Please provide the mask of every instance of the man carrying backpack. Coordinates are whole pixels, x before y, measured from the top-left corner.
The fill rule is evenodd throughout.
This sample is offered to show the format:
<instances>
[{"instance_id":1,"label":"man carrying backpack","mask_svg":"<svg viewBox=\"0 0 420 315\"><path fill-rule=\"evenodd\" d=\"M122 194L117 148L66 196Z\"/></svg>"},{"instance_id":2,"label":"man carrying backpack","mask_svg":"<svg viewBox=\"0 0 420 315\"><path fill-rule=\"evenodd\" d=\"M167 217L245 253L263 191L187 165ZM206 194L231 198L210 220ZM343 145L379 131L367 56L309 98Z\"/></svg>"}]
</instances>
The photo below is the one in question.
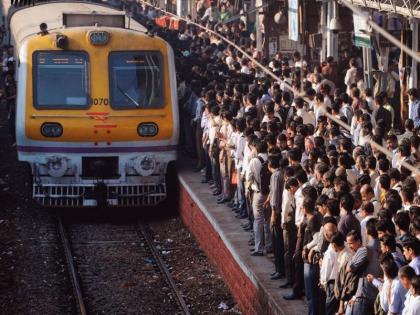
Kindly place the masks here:
<instances>
[{"instance_id":1,"label":"man carrying backpack","mask_svg":"<svg viewBox=\"0 0 420 315\"><path fill-rule=\"evenodd\" d=\"M246 174L246 181L249 188L253 191L252 204L254 219L253 227L255 242L255 246L254 251L250 254L253 256L263 256L264 245L268 251L272 251L272 244L270 232L269 221L265 213L264 203L266 200L269 193L269 187L271 174L268 168L267 161L267 144L263 141L257 141L254 145L254 149L256 150L257 156L250 161Z\"/></svg>"}]
</instances>

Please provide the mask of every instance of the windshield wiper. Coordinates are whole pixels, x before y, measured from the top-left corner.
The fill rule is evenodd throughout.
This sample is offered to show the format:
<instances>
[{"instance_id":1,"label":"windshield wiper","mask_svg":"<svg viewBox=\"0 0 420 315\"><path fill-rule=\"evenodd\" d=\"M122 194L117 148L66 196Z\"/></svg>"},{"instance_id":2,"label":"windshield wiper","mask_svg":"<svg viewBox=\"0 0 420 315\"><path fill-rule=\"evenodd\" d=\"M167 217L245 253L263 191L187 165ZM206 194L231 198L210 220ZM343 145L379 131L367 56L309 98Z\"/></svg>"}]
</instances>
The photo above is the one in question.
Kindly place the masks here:
<instances>
[{"instance_id":1,"label":"windshield wiper","mask_svg":"<svg viewBox=\"0 0 420 315\"><path fill-rule=\"evenodd\" d=\"M128 99L138 108L140 107L140 104L134 99L126 92L123 90L117 85L118 90Z\"/></svg>"}]
</instances>

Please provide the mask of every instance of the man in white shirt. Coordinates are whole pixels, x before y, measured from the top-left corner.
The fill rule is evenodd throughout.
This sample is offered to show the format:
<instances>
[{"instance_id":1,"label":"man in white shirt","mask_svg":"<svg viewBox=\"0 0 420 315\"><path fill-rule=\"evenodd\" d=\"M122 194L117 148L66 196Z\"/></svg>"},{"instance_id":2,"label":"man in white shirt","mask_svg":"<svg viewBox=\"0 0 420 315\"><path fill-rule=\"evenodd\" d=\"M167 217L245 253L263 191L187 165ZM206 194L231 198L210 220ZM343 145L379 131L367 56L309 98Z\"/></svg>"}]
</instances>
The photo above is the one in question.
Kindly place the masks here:
<instances>
[{"instance_id":1,"label":"man in white shirt","mask_svg":"<svg viewBox=\"0 0 420 315\"><path fill-rule=\"evenodd\" d=\"M239 216L244 219L246 216L245 189L241 174L242 170L244 155L246 144L246 139L244 134L244 130L246 125L244 118L239 118L236 122L236 127L238 135L237 135L235 144L234 155L235 166L237 175L237 208L239 211Z\"/></svg>"},{"instance_id":2,"label":"man in white shirt","mask_svg":"<svg viewBox=\"0 0 420 315\"><path fill-rule=\"evenodd\" d=\"M361 234L362 238L362 245L365 246L367 245L367 232L366 227L367 223L370 219L374 218L374 207L372 203L370 202L366 202L368 203L363 203L359 213L358 217L360 221Z\"/></svg>"},{"instance_id":3,"label":"man in white shirt","mask_svg":"<svg viewBox=\"0 0 420 315\"><path fill-rule=\"evenodd\" d=\"M292 258L295 251L296 241L297 237L297 233L294 216L295 214L295 194L299 187L298 181L294 178L287 178L286 179L287 175L285 175L285 182L286 180L285 188L282 195L282 202L281 223L283 231L284 247L284 258L285 272L286 282L280 287L285 288L291 287L293 282L294 271L292 262Z\"/></svg>"},{"instance_id":4,"label":"man in white shirt","mask_svg":"<svg viewBox=\"0 0 420 315\"><path fill-rule=\"evenodd\" d=\"M315 126L315 123L313 115L307 111L306 110L304 107L304 101L303 99L299 97L300 98L295 98L294 102L297 109L296 115L300 117L302 117L303 123L304 124L310 124L314 126Z\"/></svg>"},{"instance_id":5,"label":"man in white shirt","mask_svg":"<svg viewBox=\"0 0 420 315\"><path fill-rule=\"evenodd\" d=\"M401 315L420 315L420 299L417 293L417 302L414 295L415 291L413 287L412 282L414 278L418 278L415 273L415 271L409 266L407 265L400 268L398 272L399 279L402 285L407 291L405 296L404 307Z\"/></svg>"},{"instance_id":6,"label":"man in white shirt","mask_svg":"<svg viewBox=\"0 0 420 315\"><path fill-rule=\"evenodd\" d=\"M377 215L382 206L379 201L375 199L375 195L373 189L369 184L366 184L361 187L360 192L362 197L362 201L365 203L370 202L373 204L374 210L374 215Z\"/></svg>"},{"instance_id":7,"label":"man in white shirt","mask_svg":"<svg viewBox=\"0 0 420 315\"><path fill-rule=\"evenodd\" d=\"M347 70L345 77L344 82L347 87L346 92L349 95L351 95L351 88L350 88L352 84L356 83L357 65L357 63L355 59L353 58L351 58L349 62L349 66L351 67Z\"/></svg>"},{"instance_id":8,"label":"man in white shirt","mask_svg":"<svg viewBox=\"0 0 420 315\"><path fill-rule=\"evenodd\" d=\"M270 249L271 245L269 223L265 215L264 202L266 201L268 194L262 191L261 170L265 161L267 161L267 146L266 142L260 141L257 140L253 145L256 150L258 155L250 161L246 174L246 182L248 183L248 187L253 191L252 202L252 209L254 217L253 229L255 241L255 246L254 251L250 254L253 256L263 256L264 244L266 249Z\"/></svg>"},{"instance_id":9,"label":"man in white shirt","mask_svg":"<svg viewBox=\"0 0 420 315\"><path fill-rule=\"evenodd\" d=\"M304 188L310 184L307 181L307 176L305 172L303 171L298 171L295 176L298 181L299 185L299 188L296 192L295 197L296 202L295 223L298 230L299 228L304 219L304 212L302 208L303 203L304 199L303 192L303 188Z\"/></svg>"},{"instance_id":10,"label":"man in white shirt","mask_svg":"<svg viewBox=\"0 0 420 315\"><path fill-rule=\"evenodd\" d=\"M324 95L320 93L317 93L315 97L314 109L315 121L316 125L318 122L318 118L321 116L325 116L324 112L325 110L324 99Z\"/></svg>"},{"instance_id":11,"label":"man in white shirt","mask_svg":"<svg viewBox=\"0 0 420 315\"><path fill-rule=\"evenodd\" d=\"M420 278L418 275L413 277L411 281L411 287L409 291L406 296L406 299L402 313L402 315L420 315Z\"/></svg>"},{"instance_id":12,"label":"man in white shirt","mask_svg":"<svg viewBox=\"0 0 420 315\"><path fill-rule=\"evenodd\" d=\"M335 297L334 292L335 281L338 279L339 270L344 267L353 255L349 248L345 244L345 237L339 232L327 237L330 244L327 250L324 254L321 264L320 277L320 283L326 293L326 298L325 315L332 315L336 313L340 304Z\"/></svg>"}]
</instances>

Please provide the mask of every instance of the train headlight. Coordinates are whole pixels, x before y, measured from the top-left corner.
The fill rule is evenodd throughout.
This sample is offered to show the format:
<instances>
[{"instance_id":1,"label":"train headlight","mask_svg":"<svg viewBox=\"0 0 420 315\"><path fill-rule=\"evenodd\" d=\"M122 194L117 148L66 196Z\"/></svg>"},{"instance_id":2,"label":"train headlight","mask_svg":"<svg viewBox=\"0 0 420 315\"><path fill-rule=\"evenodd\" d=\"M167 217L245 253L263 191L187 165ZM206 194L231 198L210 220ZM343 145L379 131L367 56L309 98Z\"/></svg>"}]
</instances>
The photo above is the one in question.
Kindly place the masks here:
<instances>
[{"instance_id":1,"label":"train headlight","mask_svg":"<svg viewBox=\"0 0 420 315\"><path fill-rule=\"evenodd\" d=\"M137 173L142 176L149 176L153 174L155 170L156 166L156 162L154 158L150 156L144 156L142 157L136 158L134 162L134 167Z\"/></svg>"},{"instance_id":2,"label":"train headlight","mask_svg":"<svg viewBox=\"0 0 420 315\"><path fill-rule=\"evenodd\" d=\"M157 135L159 130L157 124L156 124L152 122L149 122L145 123L140 123L137 129L138 134L143 137L152 137Z\"/></svg>"},{"instance_id":3,"label":"train headlight","mask_svg":"<svg viewBox=\"0 0 420 315\"><path fill-rule=\"evenodd\" d=\"M55 138L56 137L60 137L63 133L63 127L58 123L43 123L41 127L41 134L45 137L51 137Z\"/></svg>"},{"instance_id":4,"label":"train headlight","mask_svg":"<svg viewBox=\"0 0 420 315\"><path fill-rule=\"evenodd\" d=\"M55 177L55 178L64 176L67 170L68 166L67 159L63 157L55 156L48 158L47 163L48 173L51 177Z\"/></svg>"}]
</instances>

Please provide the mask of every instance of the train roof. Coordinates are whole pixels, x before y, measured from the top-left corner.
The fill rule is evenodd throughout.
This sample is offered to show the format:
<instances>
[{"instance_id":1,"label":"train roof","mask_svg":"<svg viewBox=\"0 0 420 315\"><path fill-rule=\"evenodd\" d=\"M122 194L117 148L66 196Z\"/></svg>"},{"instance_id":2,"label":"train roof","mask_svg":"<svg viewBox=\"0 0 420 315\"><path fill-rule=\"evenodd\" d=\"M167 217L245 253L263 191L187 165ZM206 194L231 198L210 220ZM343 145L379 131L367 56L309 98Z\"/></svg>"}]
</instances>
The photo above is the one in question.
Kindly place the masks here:
<instances>
[{"instance_id":1,"label":"train roof","mask_svg":"<svg viewBox=\"0 0 420 315\"><path fill-rule=\"evenodd\" d=\"M42 3L32 6L21 8L15 10L12 8L9 12L10 27L12 39L12 43L19 47L23 40L32 35L39 33L40 29L39 27L42 22L48 24L48 30L53 31L77 26L74 22L77 18L90 17L83 22L80 26L93 26L98 22L98 26L115 27L122 28L123 24L128 29L137 31L146 32L146 28L132 19L126 18L124 12L108 6L99 4L84 2L58 2ZM72 16L73 23L71 23L69 18L64 17Z\"/></svg>"}]
</instances>

